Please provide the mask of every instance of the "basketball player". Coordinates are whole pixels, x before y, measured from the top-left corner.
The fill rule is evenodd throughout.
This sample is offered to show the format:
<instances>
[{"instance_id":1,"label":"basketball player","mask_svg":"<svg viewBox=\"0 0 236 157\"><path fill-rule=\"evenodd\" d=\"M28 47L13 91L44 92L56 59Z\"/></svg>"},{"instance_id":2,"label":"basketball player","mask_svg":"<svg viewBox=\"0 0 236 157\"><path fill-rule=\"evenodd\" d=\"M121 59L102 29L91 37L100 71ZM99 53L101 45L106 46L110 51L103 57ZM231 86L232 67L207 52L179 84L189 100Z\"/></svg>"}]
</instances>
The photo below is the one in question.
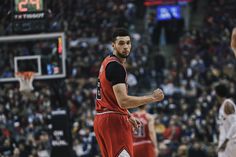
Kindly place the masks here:
<instances>
[{"instance_id":1,"label":"basketball player","mask_svg":"<svg viewBox=\"0 0 236 157\"><path fill-rule=\"evenodd\" d=\"M154 118L152 114L147 113L146 109L146 105L142 105L144 106L140 106L138 111L132 114L132 115L140 120L142 124L139 128L135 129L134 128L133 137L134 155L134 157L157 157L158 153L157 146L157 142L155 129L154 124Z\"/></svg>"},{"instance_id":2,"label":"basketball player","mask_svg":"<svg viewBox=\"0 0 236 157\"><path fill-rule=\"evenodd\" d=\"M160 101L165 97L161 89L157 89L152 92L152 94L144 96L132 96L128 95L127 82L127 73L125 67L126 60L130 53L131 49L131 38L129 32L122 28L118 28L120 29L116 29L112 35L112 41L113 53L105 58L101 65L98 78L97 90L96 105L96 115L94 121L94 129L97 140L103 157L134 157L133 154L132 128L131 123L135 127L137 127L137 122L129 113L127 109L137 107L149 103Z\"/></svg>"},{"instance_id":3,"label":"basketball player","mask_svg":"<svg viewBox=\"0 0 236 157\"><path fill-rule=\"evenodd\" d=\"M219 111L219 134L218 153L218 157L235 157L236 153L236 107L234 103L231 99L226 98L227 96L228 90L225 84L222 83L218 85L215 88L216 93L221 104Z\"/></svg>"}]
</instances>

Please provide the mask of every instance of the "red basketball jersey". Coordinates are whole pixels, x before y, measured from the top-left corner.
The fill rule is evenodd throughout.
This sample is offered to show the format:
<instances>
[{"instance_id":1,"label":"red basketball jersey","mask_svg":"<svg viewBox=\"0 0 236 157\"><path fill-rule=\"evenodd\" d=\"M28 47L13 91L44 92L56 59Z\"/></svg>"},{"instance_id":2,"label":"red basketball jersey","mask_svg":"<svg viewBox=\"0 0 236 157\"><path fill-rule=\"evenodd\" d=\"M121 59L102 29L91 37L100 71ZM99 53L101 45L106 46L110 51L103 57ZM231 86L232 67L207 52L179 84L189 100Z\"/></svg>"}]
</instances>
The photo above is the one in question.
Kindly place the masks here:
<instances>
[{"instance_id":1,"label":"red basketball jersey","mask_svg":"<svg viewBox=\"0 0 236 157\"><path fill-rule=\"evenodd\" d=\"M141 127L137 128L139 129L134 130L133 135L133 145L134 157L155 157L155 149L154 145L151 140L149 132L148 121L147 113L137 114L138 113L133 113L133 116L139 119L142 123Z\"/></svg>"},{"instance_id":2,"label":"red basketball jersey","mask_svg":"<svg viewBox=\"0 0 236 157\"><path fill-rule=\"evenodd\" d=\"M112 88L112 84L106 77L106 73L105 69L110 62L116 62L122 65L117 57L113 56L109 56L104 59L100 68L98 79L97 91L96 104L96 109L97 113L95 117L94 124L94 129L95 135L97 140L103 157L111 157L128 156L133 157L132 134L132 129L129 121L128 120L128 113L127 109L124 109L119 106ZM127 78L127 73L126 76Z\"/></svg>"},{"instance_id":3,"label":"red basketball jersey","mask_svg":"<svg viewBox=\"0 0 236 157\"><path fill-rule=\"evenodd\" d=\"M134 131L133 135L133 139L134 143L140 142L143 141L151 141L151 139L149 133L148 121L147 114L145 113L140 114L134 113L132 115L140 120L142 123L141 127L140 127Z\"/></svg>"},{"instance_id":4,"label":"red basketball jersey","mask_svg":"<svg viewBox=\"0 0 236 157\"><path fill-rule=\"evenodd\" d=\"M118 58L114 56L109 56L105 58L100 68L98 79L97 91L96 106L96 110L97 112L112 111L118 112L122 114L128 114L127 109L124 109L119 106L112 88L112 86L111 82L107 80L105 70L107 66L110 62L117 62L121 65L123 66L120 62ZM127 73L126 75L126 81L127 79Z\"/></svg>"}]
</instances>

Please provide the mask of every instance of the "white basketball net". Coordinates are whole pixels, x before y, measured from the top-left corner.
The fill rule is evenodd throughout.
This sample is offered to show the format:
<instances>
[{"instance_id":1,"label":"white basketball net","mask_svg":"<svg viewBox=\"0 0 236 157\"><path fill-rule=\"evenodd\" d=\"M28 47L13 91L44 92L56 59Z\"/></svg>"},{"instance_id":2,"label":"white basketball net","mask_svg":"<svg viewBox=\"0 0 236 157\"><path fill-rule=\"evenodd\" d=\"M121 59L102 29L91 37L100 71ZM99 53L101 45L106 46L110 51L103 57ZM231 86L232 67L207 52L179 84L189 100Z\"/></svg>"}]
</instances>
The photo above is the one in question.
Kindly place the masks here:
<instances>
[{"instance_id":1,"label":"white basketball net","mask_svg":"<svg viewBox=\"0 0 236 157\"><path fill-rule=\"evenodd\" d=\"M24 73L20 73L16 74L16 76L18 79L20 83L20 89L18 90L27 92L29 91L32 91L34 89L32 84L33 82L34 76L33 72L22 72Z\"/></svg>"}]
</instances>

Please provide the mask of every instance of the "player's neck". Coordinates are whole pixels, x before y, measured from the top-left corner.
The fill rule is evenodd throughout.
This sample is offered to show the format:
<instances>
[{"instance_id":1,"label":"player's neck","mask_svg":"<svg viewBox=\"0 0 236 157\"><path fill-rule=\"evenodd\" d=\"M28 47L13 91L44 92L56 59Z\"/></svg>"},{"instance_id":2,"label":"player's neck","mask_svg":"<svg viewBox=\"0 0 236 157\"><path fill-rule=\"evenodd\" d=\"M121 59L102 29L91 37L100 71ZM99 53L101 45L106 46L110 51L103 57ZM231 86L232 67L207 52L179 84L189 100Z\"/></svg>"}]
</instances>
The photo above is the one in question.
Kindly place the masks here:
<instances>
[{"instance_id":1,"label":"player's neck","mask_svg":"<svg viewBox=\"0 0 236 157\"><path fill-rule=\"evenodd\" d=\"M119 57L119 56L114 53L113 54L114 56L118 58L121 63L124 64L126 62L126 58Z\"/></svg>"},{"instance_id":2,"label":"player's neck","mask_svg":"<svg viewBox=\"0 0 236 157\"><path fill-rule=\"evenodd\" d=\"M124 58L118 57L121 63L124 64L125 64L126 60L126 58Z\"/></svg>"}]
</instances>

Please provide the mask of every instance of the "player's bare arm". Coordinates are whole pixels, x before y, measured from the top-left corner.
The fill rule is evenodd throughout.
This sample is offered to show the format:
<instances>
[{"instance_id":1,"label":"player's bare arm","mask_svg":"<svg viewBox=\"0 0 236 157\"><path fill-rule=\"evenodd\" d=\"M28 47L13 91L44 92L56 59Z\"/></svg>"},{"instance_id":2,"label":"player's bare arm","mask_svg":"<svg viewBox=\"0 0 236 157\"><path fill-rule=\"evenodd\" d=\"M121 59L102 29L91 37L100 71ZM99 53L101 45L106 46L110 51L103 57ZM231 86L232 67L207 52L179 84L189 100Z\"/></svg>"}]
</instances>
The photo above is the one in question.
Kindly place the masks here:
<instances>
[{"instance_id":1,"label":"player's bare arm","mask_svg":"<svg viewBox=\"0 0 236 157\"><path fill-rule=\"evenodd\" d=\"M229 141L230 140L234 138L235 137L236 127L236 122L234 102L230 100L226 100L225 104L224 105L224 113L227 115L226 120L225 120L227 124L229 124L230 128L226 130L226 137L223 143L219 146L218 151L220 152L225 151L226 148Z\"/></svg>"},{"instance_id":2,"label":"player's bare arm","mask_svg":"<svg viewBox=\"0 0 236 157\"><path fill-rule=\"evenodd\" d=\"M233 51L236 58L236 27L235 27L232 32L231 39L231 48Z\"/></svg>"},{"instance_id":3,"label":"player's bare arm","mask_svg":"<svg viewBox=\"0 0 236 157\"><path fill-rule=\"evenodd\" d=\"M152 115L148 115L149 121L148 120L149 133L150 137L155 148L155 154L156 152L155 156L158 156L157 141L155 129L154 124L155 119L154 118Z\"/></svg>"},{"instance_id":4,"label":"player's bare arm","mask_svg":"<svg viewBox=\"0 0 236 157\"><path fill-rule=\"evenodd\" d=\"M154 102L163 100L164 98L164 94L162 90L160 89L155 89L151 95L143 96L129 96L127 93L127 89L125 84L124 83L120 83L113 86L113 90L116 97L117 101L120 106L120 107L128 109L129 108L135 108L137 107L145 104Z\"/></svg>"}]
</instances>

